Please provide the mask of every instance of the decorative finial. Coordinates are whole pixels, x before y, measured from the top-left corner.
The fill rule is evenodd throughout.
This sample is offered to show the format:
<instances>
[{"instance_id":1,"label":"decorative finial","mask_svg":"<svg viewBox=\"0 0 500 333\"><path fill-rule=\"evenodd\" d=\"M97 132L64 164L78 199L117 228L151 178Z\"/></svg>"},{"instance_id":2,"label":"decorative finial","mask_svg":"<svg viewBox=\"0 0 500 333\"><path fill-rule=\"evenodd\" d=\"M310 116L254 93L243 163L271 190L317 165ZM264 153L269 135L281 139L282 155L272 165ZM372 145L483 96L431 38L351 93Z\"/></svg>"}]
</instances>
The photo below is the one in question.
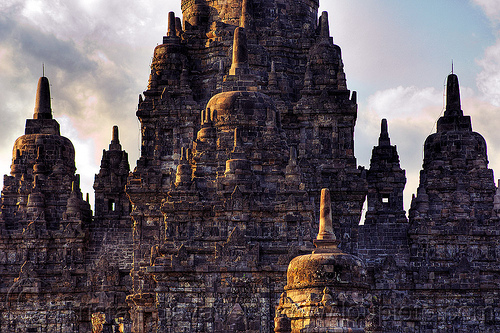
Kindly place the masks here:
<instances>
[{"instance_id":1,"label":"decorative finial","mask_svg":"<svg viewBox=\"0 0 500 333\"><path fill-rule=\"evenodd\" d=\"M390 139L388 133L388 126L387 121L386 119L382 119L381 124L381 131L379 139L379 146L389 146L390 144Z\"/></svg>"},{"instance_id":2,"label":"decorative finial","mask_svg":"<svg viewBox=\"0 0 500 333\"><path fill-rule=\"evenodd\" d=\"M249 5L248 0L243 0L242 2L242 6L240 22L240 27L245 28L249 28L250 19L249 14Z\"/></svg>"},{"instance_id":3,"label":"decorative finial","mask_svg":"<svg viewBox=\"0 0 500 333\"><path fill-rule=\"evenodd\" d=\"M175 20L175 25L176 35L179 37L181 37L182 33L182 25L181 21L179 17L176 17Z\"/></svg>"},{"instance_id":4,"label":"decorative finial","mask_svg":"<svg viewBox=\"0 0 500 333\"><path fill-rule=\"evenodd\" d=\"M461 108L460 92L458 76L455 74L450 74L447 79L446 98L446 105L445 116L459 115L463 115Z\"/></svg>"},{"instance_id":5,"label":"decorative finial","mask_svg":"<svg viewBox=\"0 0 500 333\"><path fill-rule=\"evenodd\" d=\"M180 162L181 164L186 163L187 163L185 148L186 147L181 147Z\"/></svg>"},{"instance_id":6,"label":"decorative finial","mask_svg":"<svg viewBox=\"0 0 500 333\"><path fill-rule=\"evenodd\" d=\"M337 246L340 242L336 238L335 234L333 230L333 225L331 209L331 202L329 189L325 188L321 190L320 212L319 231L317 237L314 241L316 248L312 253L332 253L340 251Z\"/></svg>"},{"instance_id":7,"label":"decorative finial","mask_svg":"<svg viewBox=\"0 0 500 333\"><path fill-rule=\"evenodd\" d=\"M49 80L44 76L39 79L37 89L35 106L34 111L33 119L52 119L51 101L50 94Z\"/></svg>"},{"instance_id":8,"label":"decorative finial","mask_svg":"<svg viewBox=\"0 0 500 333\"><path fill-rule=\"evenodd\" d=\"M236 127L234 131L234 149L239 148L243 146L241 134L241 129L237 127Z\"/></svg>"},{"instance_id":9,"label":"decorative finial","mask_svg":"<svg viewBox=\"0 0 500 333\"><path fill-rule=\"evenodd\" d=\"M297 151L295 147L293 146L290 147L290 152L289 161L296 164L297 160Z\"/></svg>"},{"instance_id":10,"label":"decorative finial","mask_svg":"<svg viewBox=\"0 0 500 333\"><path fill-rule=\"evenodd\" d=\"M212 117L210 108L207 108L205 116L205 122L210 124L212 121Z\"/></svg>"},{"instance_id":11,"label":"decorative finial","mask_svg":"<svg viewBox=\"0 0 500 333\"><path fill-rule=\"evenodd\" d=\"M171 11L168 15L168 24L167 37L175 37L176 35L175 13Z\"/></svg>"},{"instance_id":12,"label":"decorative finial","mask_svg":"<svg viewBox=\"0 0 500 333\"><path fill-rule=\"evenodd\" d=\"M454 67L453 58L452 61L452 67L451 74L455 73L454 72Z\"/></svg>"},{"instance_id":13,"label":"decorative finial","mask_svg":"<svg viewBox=\"0 0 500 333\"><path fill-rule=\"evenodd\" d=\"M325 188L321 190L320 209L320 213L319 230L316 240L336 240L336 237L333 231L333 226L331 210L331 204L330 193L329 189Z\"/></svg>"},{"instance_id":14,"label":"decorative finial","mask_svg":"<svg viewBox=\"0 0 500 333\"><path fill-rule=\"evenodd\" d=\"M382 135L386 135L388 134L388 130L387 119L383 118L385 119L382 119L381 124L381 133Z\"/></svg>"},{"instance_id":15,"label":"decorative finial","mask_svg":"<svg viewBox=\"0 0 500 333\"><path fill-rule=\"evenodd\" d=\"M321 16L320 19L320 37L323 38L329 38L330 36L329 26L328 13L327 11L323 11Z\"/></svg>"},{"instance_id":16,"label":"decorative finial","mask_svg":"<svg viewBox=\"0 0 500 333\"><path fill-rule=\"evenodd\" d=\"M45 74L44 63L42 63L42 64L42 77L45 77L45 75L44 72Z\"/></svg>"},{"instance_id":17,"label":"decorative finial","mask_svg":"<svg viewBox=\"0 0 500 333\"><path fill-rule=\"evenodd\" d=\"M240 73L245 75L248 71L248 54L246 34L244 28L237 27L234 32L233 51L232 64L228 75L235 75Z\"/></svg>"},{"instance_id":18,"label":"decorative finial","mask_svg":"<svg viewBox=\"0 0 500 333\"><path fill-rule=\"evenodd\" d=\"M119 142L119 133L118 126L114 125L116 126L113 126L112 137L112 143L118 144Z\"/></svg>"}]
</instances>

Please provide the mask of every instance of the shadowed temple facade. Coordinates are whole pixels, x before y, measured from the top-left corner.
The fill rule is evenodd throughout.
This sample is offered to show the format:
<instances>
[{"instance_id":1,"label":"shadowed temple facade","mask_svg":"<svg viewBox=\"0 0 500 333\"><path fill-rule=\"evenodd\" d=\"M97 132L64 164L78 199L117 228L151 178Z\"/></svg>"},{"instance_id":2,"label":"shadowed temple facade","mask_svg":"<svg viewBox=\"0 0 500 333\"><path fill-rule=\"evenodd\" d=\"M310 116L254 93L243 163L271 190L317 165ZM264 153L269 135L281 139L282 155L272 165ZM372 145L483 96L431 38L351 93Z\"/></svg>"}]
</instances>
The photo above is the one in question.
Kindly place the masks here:
<instances>
[{"instance_id":1,"label":"shadowed temple facade","mask_svg":"<svg viewBox=\"0 0 500 333\"><path fill-rule=\"evenodd\" d=\"M81 193L71 140L61 136L51 108L48 78L39 78L33 118L26 121L25 133L14 142L10 175L4 176L0 216L0 332L93 332L97 333L204 332L496 332L500 331L500 194L488 163L485 139L472 130L471 120L461 109L458 76L448 75L446 109L437 122L437 131L426 139L420 183L407 214L403 207L403 191L407 180L395 146L391 144L387 121L382 119L379 142L373 149L369 169L357 165L354 153L354 128L357 116L356 92L348 91L340 47L330 37L328 14L318 15L319 0L182 0L182 19L169 12L167 34L154 51L148 88L140 95L136 114L141 124L141 155L132 171L115 125L94 181L95 203L93 212ZM364 200L368 209L361 222Z\"/></svg>"}]
</instances>

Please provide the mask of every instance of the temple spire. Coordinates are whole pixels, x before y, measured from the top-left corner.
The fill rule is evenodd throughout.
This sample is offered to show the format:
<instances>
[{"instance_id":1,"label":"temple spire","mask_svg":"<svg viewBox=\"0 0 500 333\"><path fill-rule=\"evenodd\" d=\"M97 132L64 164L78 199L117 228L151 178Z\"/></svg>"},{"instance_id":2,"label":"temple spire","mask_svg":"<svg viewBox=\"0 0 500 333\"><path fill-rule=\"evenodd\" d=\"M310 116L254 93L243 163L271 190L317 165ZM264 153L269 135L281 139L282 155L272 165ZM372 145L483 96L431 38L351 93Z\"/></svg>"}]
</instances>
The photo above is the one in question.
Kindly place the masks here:
<instances>
[{"instance_id":1,"label":"temple spire","mask_svg":"<svg viewBox=\"0 0 500 333\"><path fill-rule=\"evenodd\" d=\"M245 28L249 28L250 26L249 4L249 0L243 0L242 5L242 9L240 21L240 27Z\"/></svg>"},{"instance_id":2,"label":"temple spire","mask_svg":"<svg viewBox=\"0 0 500 333\"><path fill-rule=\"evenodd\" d=\"M337 240L333 230L332 214L331 209L331 202L329 189L323 188L321 191L320 208L320 212L319 231L317 236L317 240Z\"/></svg>"},{"instance_id":3,"label":"temple spire","mask_svg":"<svg viewBox=\"0 0 500 333\"><path fill-rule=\"evenodd\" d=\"M33 119L52 119L51 101L50 94L50 90L49 83L48 79L44 76L39 78L38 84Z\"/></svg>"},{"instance_id":4,"label":"temple spire","mask_svg":"<svg viewBox=\"0 0 500 333\"><path fill-rule=\"evenodd\" d=\"M248 74L248 53L246 35L244 28L237 27L234 32L233 51L232 64L229 73L231 75L244 74Z\"/></svg>"},{"instance_id":5,"label":"temple spire","mask_svg":"<svg viewBox=\"0 0 500 333\"><path fill-rule=\"evenodd\" d=\"M241 134L241 129L237 127L236 127L234 131L234 146L233 151L235 151L243 146L243 144Z\"/></svg>"},{"instance_id":6,"label":"temple spire","mask_svg":"<svg viewBox=\"0 0 500 333\"><path fill-rule=\"evenodd\" d=\"M320 37L328 39L330 36L329 26L328 13L327 11L323 11L321 16L320 19Z\"/></svg>"},{"instance_id":7,"label":"temple spire","mask_svg":"<svg viewBox=\"0 0 500 333\"><path fill-rule=\"evenodd\" d=\"M116 126L113 126L112 139L112 143L117 144L121 143L119 141L119 133L118 126L114 125Z\"/></svg>"},{"instance_id":8,"label":"temple spire","mask_svg":"<svg viewBox=\"0 0 500 333\"><path fill-rule=\"evenodd\" d=\"M390 140L388 132L388 128L387 121L386 119L382 119L381 124L381 131L379 139L379 146L389 146L390 144Z\"/></svg>"},{"instance_id":9,"label":"temple spire","mask_svg":"<svg viewBox=\"0 0 500 333\"><path fill-rule=\"evenodd\" d=\"M121 151L122 149L122 147L119 140L119 131L118 126L114 125L112 131L112 138L111 142L109 146L109 150L117 150Z\"/></svg>"},{"instance_id":10,"label":"temple spire","mask_svg":"<svg viewBox=\"0 0 500 333\"><path fill-rule=\"evenodd\" d=\"M328 253L339 252L338 245L340 243L336 238L333 227L331 204L330 192L328 188L324 188L321 190L320 209L319 231L314 243L317 249L312 252L315 253Z\"/></svg>"},{"instance_id":11,"label":"temple spire","mask_svg":"<svg viewBox=\"0 0 500 333\"><path fill-rule=\"evenodd\" d=\"M461 107L460 94L459 83L458 78L456 74L450 74L447 79L446 98L446 105L445 116L462 115Z\"/></svg>"},{"instance_id":12,"label":"temple spire","mask_svg":"<svg viewBox=\"0 0 500 333\"><path fill-rule=\"evenodd\" d=\"M169 37L173 37L177 35L176 32L176 24L175 13L171 11L168 15L168 25L167 36Z\"/></svg>"},{"instance_id":13,"label":"temple spire","mask_svg":"<svg viewBox=\"0 0 500 333\"><path fill-rule=\"evenodd\" d=\"M181 21L179 17L176 17L175 20L175 25L176 35L179 37L181 37L182 33L182 25Z\"/></svg>"}]
</instances>

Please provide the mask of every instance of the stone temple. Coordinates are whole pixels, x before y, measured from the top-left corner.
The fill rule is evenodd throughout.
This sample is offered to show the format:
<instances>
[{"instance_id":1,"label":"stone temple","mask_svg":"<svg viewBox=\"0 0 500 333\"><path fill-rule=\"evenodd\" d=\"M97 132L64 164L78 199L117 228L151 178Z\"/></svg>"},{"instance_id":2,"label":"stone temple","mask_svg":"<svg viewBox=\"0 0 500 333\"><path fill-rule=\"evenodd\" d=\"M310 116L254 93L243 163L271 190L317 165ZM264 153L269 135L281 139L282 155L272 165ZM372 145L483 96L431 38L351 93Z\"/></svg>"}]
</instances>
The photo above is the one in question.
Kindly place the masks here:
<instances>
[{"instance_id":1,"label":"stone temple","mask_svg":"<svg viewBox=\"0 0 500 333\"><path fill-rule=\"evenodd\" d=\"M500 194L489 166L484 137L472 131L471 120L461 109L458 76L448 75L446 109L434 133L425 141L420 183L407 214L402 206L406 177L395 146L391 144L387 121L381 119L381 132L368 169L358 166L354 154L354 128L357 116L356 92L348 91L340 47L330 37L327 12L318 17L319 0L182 0L182 20L170 12L164 41L155 48L147 90L139 95L137 116L141 124L141 156L132 170L120 143L118 127L113 127L109 147L103 151L101 166L94 183L95 199L94 212L81 192L71 141L60 135L58 122L53 117L48 78L39 78L33 118L26 121L25 133L14 142L10 175L6 175L0 201L0 332L93 332L98 333L203 332L500 332ZM363 222L361 218L365 199L368 208Z\"/></svg>"}]
</instances>

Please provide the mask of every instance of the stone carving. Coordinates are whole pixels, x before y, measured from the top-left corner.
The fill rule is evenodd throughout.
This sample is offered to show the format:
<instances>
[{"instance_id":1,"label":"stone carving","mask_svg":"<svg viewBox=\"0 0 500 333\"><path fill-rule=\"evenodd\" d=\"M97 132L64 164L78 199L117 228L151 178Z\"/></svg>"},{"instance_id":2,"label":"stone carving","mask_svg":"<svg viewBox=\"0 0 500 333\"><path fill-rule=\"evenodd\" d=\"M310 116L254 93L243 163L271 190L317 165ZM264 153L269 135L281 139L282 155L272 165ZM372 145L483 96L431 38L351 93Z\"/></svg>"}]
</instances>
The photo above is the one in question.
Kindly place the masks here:
<instances>
[{"instance_id":1,"label":"stone carving","mask_svg":"<svg viewBox=\"0 0 500 333\"><path fill-rule=\"evenodd\" d=\"M118 127L113 127L110 147L103 151L100 169L94 181L95 199L94 214L81 192L72 142L60 135L59 124L53 119L48 78L40 78L33 117L26 121L25 133L14 142L10 175L5 176L0 205L0 332L273 332L411 332L434 331L495 332L500 330L499 271L498 261L500 196L488 164L485 140L472 130L471 120L461 109L458 76L448 76L446 111L437 124L437 132L427 137L419 186L407 217L403 208L402 195L406 180L395 145L391 144L387 121L382 119L380 137L367 170L357 165L354 153L354 128L357 117L357 94L347 89L341 50L330 35L328 13L318 14L318 0L195 0L181 0L182 19L169 12L166 36L154 51L147 90L140 94L136 113L141 125L141 155L132 171L119 139ZM364 224L359 224L365 196L368 208Z\"/></svg>"}]
</instances>

